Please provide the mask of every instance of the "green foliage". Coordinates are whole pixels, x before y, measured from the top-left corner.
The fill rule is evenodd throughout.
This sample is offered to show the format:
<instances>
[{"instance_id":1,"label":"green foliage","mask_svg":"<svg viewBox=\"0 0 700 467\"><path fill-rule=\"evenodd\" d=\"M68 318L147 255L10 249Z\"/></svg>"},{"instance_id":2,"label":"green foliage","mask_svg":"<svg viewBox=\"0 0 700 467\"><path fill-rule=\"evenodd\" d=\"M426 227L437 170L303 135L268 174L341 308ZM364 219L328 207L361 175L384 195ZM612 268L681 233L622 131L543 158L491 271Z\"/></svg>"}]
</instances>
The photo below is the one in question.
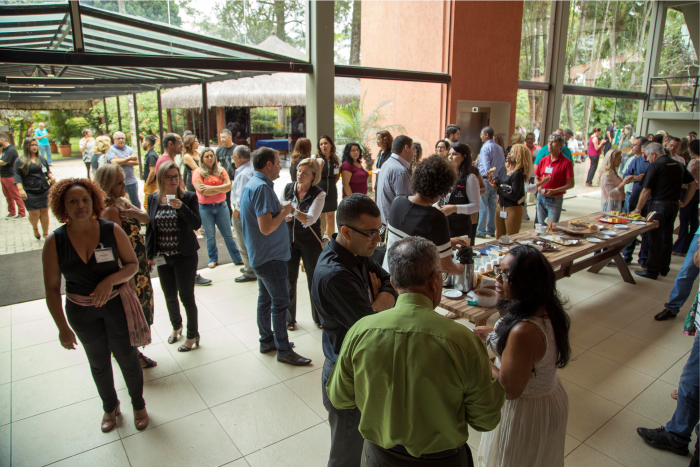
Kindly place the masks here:
<instances>
[{"instance_id":1,"label":"green foliage","mask_svg":"<svg viewBox=\"0 0 700 467\"><path fill-rule=\"evenodd\" d=\"M663 46L661 50L659 76L697 76L700 71L698 64L698 57L688 33L684 14L668 8L664 32Z\"/></svg>"},{"instance_id":2,"label":"green foliage","mask_svg":"<svg viewBox=\"0 0 700 467\"><path fill-rule=\"evenodd\" d=\"M54 142L58 145L65 145L70 144L70 138L80 135L81 130L80 123L84 120L75 118L75 112L66 110L55 110L51 111L39 112L46 117L46 126L50 136L50 140Z\"/></svg>"},{"instance_id":3,"label":"green foliage","mask_svg":"<svg viewBox=\"0 0 700 467\"><path fill-rule=\"evenodd\" d=\"M366 94L359 103L355 101L343 105L335 104L334 111L335 143L340 146L354 141L361 145L367 169L371 171L372 163L370 145L376 138L376 133L383 130L387 130L392 132L405 133L404 126L394 124L390 125L382 125L384 111L393 105L392 101L382 100L375 109L365 111L364 105Z\"/></svg>"},{"instance_id":4,"label":"green foliage","mask_svg":"<svg viewBox=\"0 0 700 467\"><path fill-rule=\"evenodd\" d=\"M81 0L81 4L109 11L116 12L120 11L119 4L122 3L124 8L124 14L138 18L173 25L171 26L182 26L182 20L179 16L179 4L175 1L149 0L145 1L139 0L131 0L127 1L123 0L118 1L98 0ZM169 6L170 16L168 16L168 8Z\"/></svg>"}]
</instances>

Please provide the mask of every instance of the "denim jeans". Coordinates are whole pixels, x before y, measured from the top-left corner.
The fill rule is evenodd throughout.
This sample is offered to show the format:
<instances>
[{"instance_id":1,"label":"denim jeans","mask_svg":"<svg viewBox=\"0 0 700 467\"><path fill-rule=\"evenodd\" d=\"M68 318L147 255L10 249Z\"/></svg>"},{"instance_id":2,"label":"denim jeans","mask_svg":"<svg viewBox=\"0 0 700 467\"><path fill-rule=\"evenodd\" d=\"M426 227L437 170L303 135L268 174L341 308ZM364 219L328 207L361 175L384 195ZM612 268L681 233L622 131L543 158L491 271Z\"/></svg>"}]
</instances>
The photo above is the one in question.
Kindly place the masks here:
<instances>
[{"instance_id":1,"label":"denim jeans","mask_svg":"<svg viewBox=\"0 0 700 467\"><path fill-rule=\"evenodd\" d=\"M126 185L125 190L129 197L129 200L131 204L141 210L141 205L138 194L139 194L138 186L138 182L136 183Z\"/></svg>"},{"instance_id":2,"label":"denim jeans","mask_svg":"<svg viewBox=\"0 0 700 467\"><path fill-rule=\"evenodd\" d=\"M555 197L546 197L538 194L537 199L537 221L542 224L548 217L553 223L559 222L563 201L563 196Z\"/></svg>"},{"instance_id":3,"label":"denim jeans","mask_svg":"<svg viewBox=\"0 0 700 467\"><path fill-rule=\"evenodd\" d=\"M45 146L39 145L39 150L40 156L44 158L47 161L48 165L52 165L51 152L50 145Z\"/></svg>"},{"instance_id":4,"label":"denim jeans","mask_svg":"<svg viewBox=\"0 0 700 467\"><path fill-rule=\"evenodd\" d=\"M233 263L238 263L242 262L242 258L231 232L231 223L229 219L229 212L225 201L217 203L205 204L199 205L202 224L205 230L207 249L209 258L209 262L218 262L218 249L216 243L216 227L218 227Z\"/></svg>"},{"instance_id":5,"label":"denim jeans","mask_svg":"<svg viewBox=\"0 0 700 467\"><path fill-rule=\"evenodd\" d=\"M277 349L278 356L287 356L293 352L289 343L286 325L287 313L290 303L288 288L288 280L287 261L273 260L252 268L258 279L259 293L257 311L257 322L260 336L259 340L261 347L270 347L274 345Z\"/></svg>"},{"instance_id":6,"label":"denim jeans","mask_svg":"<svg viewBox=\"0 0 700 467\"><path fill-rule=\"evenodd\" d=\"M669 302L665 304L665 308L677 315L691 293L695 279L699 276L700 270L694 263L693 258L698 249L698 241L700 235L696 234L691 241L689 250L686 255L684 263L680 271L675 280L674 285L669 298Z\"/></svg>"},{"instance_id":7,"label":"denim jeans","mask_svg":"<svg viewBox=\"0 0 700 467\"><path fill-rule=\"evenodd\" d=\"M682 372L678 388L677 404L676 409L672 418L666 425L665 429L677 442L687 445L691 440L692 431L698 423L700 417L699 398L700 394L698 381L700 376L699 371L700 360L699 357L699 347L700 331L695 336L691 352Z\"/></svg>"},{"instance_id":8,"label":"denim jeans","mask_svg":"<svg viewBox=\"0 0 700 467\"><path fill-rule=\"evenodd\" d=\"M679 229L679 234L677 239L673 246L673 252L685 255L688 251L693 237L698 230L699 224L698 214L699 212L700 194L697 190L689 203L689 204L682 208L680 208L679 215L680 224ZM684 199L685 195L684 192L681 199Z\"/></svg>"},{"instance_id":9,"label":"denim jeans","mask_svg":"<svg viewBox=\"0 0 700 467\"><path fill-rule=\"evenodd\" d=\"M485 194L481 196L481 205L479 213L479 217L478 234L486 234L487 232L492 235L495 235L495 219L497 204L497 193L491 186L487 184Z\"/></svg>"}]
</instances>

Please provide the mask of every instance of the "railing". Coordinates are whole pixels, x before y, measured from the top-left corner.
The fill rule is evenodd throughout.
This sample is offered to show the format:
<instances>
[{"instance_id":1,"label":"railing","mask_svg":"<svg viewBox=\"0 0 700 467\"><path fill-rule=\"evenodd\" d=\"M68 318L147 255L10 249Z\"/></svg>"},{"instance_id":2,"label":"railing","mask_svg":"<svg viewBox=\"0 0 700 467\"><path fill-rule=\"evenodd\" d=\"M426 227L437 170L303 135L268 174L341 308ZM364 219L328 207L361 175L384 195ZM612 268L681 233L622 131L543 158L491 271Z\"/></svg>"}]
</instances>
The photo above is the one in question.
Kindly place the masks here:
<instances>
[{"instance_id":1,"label":"railing","mask_svg":"<svg viewBox=\"0 0 700 467\"><path fill-rule=\"evenodd\" d=\"M653 77L650 81L650 88L646 105L646 111L693 112L700 111L700 97L698 94L700 76L679 76L677 77Z\"/></svg>"}]
</instances>

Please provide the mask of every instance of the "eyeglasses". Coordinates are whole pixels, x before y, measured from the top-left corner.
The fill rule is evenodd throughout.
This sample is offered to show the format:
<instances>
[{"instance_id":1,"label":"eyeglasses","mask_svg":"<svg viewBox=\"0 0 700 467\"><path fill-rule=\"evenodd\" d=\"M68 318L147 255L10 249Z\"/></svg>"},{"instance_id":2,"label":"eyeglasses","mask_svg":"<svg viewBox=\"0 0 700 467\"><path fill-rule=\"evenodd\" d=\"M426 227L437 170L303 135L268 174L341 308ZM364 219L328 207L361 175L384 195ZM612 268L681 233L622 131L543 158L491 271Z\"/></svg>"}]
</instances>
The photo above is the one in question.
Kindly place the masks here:
<instances>
[{"instance_id":1,"label":"eyeglasses","mask_svg":"<svg viewBox=\"0 0 700 467\"><path fill-rule=\"evenodd\" d=\"M436 272L440 273L441 277L443 282L446 281L449 275L449 272L445 270L439 270Z\"/></svg>"},{"instance_id":2,"label":"eyeglasses","mask_svg":"<svg viewBox=\"0 0 700 467\"><path fill-rule=\"evenodd\" d=\"M165 180L168 181L178 180L179 179L179 175L165 175Z\"/></svg>"},{"instance_id":3,"label":"eyeglasses","mask_svg":"<svg viewBox=\"0 0 700 467\"><path fill-rule=\"evenodd\" d=\"M510 279L508 274L504 272L500 266L496 266L494 267L494 271L496 274L497 278L500 277L502 283L509 283Z\"/></svg>"},{"instance_id":4,"label":"eyeglasses","mask_svg":"<svg viewBox=\"0 0 700 467\"><path fill-rule=\"evenodd\" d=\"M344 226L350 229L351 230L363 235L367 237L370 241L374 240L375 237L379 236L380 240L386 228L385 224L378 230L371 230L367 232L364 232L360 230L354 228L348 225L341 225L338 227L342 227Z\"/></svg>"}]
</instances>

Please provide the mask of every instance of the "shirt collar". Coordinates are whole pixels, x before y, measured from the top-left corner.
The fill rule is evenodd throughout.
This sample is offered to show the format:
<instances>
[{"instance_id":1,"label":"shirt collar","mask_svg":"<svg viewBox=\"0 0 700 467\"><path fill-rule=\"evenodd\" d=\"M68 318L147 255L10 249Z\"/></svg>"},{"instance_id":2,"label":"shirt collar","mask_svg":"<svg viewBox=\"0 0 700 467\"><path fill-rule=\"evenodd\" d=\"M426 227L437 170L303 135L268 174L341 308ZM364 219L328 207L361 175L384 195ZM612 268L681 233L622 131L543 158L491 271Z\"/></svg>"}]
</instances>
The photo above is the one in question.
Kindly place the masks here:
<instances>
[{"instance_id":1,"label":"shirt collar","mask_svg":"<svg viewBox=\"0 0 700 467\"><path fill-rule=\"evenodd\" d=\"M398 155L392 152L391 157L399 161L402 165L403 166L408 169L410 167L410 163Z\"/></svg>"},{"instance_id":2,"label":"shirt collar","mask_svg":"<svg viewBox=\"0 0 700 467\"><path fill-rule=\"evenodd\" d=\"M252 160L249 160L249 161L241 165L237 170L242 170L250 168L252 168Z\"/></svg>"},{"instance_id":3,"label":"shirt collar","mask_svg":"<svg viewBox=\"0 0 700 467\"><path fill-rule=\"evenodd\" d=\"M349 267L355 267L359 265L361 261L361 258L353 254L343 246L335 240L338 234L339 233L334 233L331 237L329 244L329 248L335 252L338 256L338 262L343 264Z\"/></svg>"},{"instance_id":4,"label":"shirt collar","mask_svg":"<svg viewBox=\"0 0 700 467\"><path fill-rule=\"evenodd\" d=\"M424 308L429 310L432 312L434 308L432 301L426 296L420 293L403 293L398 296L395 307L410 307L412 310L416 308Z\"/></svg>"},{"instance_id":5,"label":"shirt collar","mask_svg":"<svg viewBox=\"0 0 700 467\"><path fill-rule=\"evenodd\" d=\"M274 186L273 185L273 183L271 179L262 173L256 170L253 176L258 178L262 180L270 187Z\"/></svg>"}]
</instances>

